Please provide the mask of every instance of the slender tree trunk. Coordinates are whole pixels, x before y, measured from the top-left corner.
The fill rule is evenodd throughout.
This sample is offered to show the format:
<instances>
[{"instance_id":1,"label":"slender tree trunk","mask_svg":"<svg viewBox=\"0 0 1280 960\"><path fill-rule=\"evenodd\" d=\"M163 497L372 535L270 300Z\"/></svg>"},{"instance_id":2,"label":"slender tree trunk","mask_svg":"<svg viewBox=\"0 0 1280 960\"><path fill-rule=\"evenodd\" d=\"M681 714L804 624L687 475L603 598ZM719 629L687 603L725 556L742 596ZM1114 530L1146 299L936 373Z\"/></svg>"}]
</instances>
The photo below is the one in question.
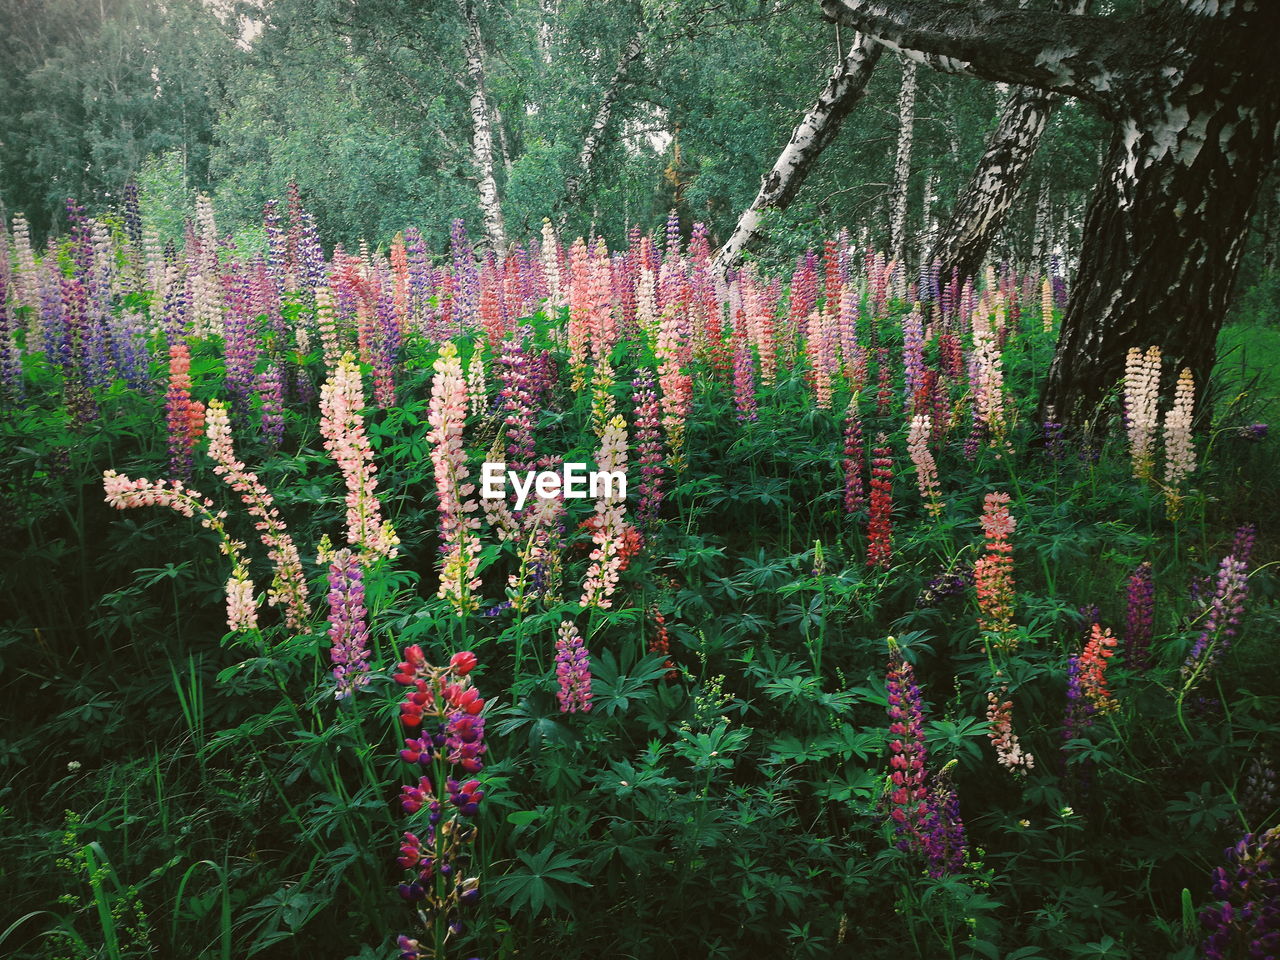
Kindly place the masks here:
<instances>
[{"instance_id":1,"label":"slender tree trunk","mask_svg":"<svg viewBox=\"0 0 1280 960\"><path fill-rule=\"evenodd\" d=\"M594 175L594 168L605 130L608 125L630 69L643 52L645 31L642 27L630 40L622 51L611 79L604 91L598 105L591 125L584 139L575 170L566 181L564 193L560 202L559 227L563 227L569 213Z\"/></svg>"},{"instance_id":2,"label":"slender tree trunk","mask_svg":"<svg viewBox=\"0 0 1280 960\"><path fill-rule=\"evenodd\" d=\"M845 118L864 94L867 83L882 51L878 44L858 34L846 54L838 63L816 102L798 125L767 176L754 200L741 215L729 239L717 254L716 263L721 270L736 267L745 251L755 245L763 234L763 220L768 210L785 210L805 180L815 161L836 136Z\"/></svg>"},{"instance_id":3,"label":"slender tree trunk","mask_svg":"<svg viewBox=\"0 0 1280 960\"><path fill-rule=\"evenodd\" d=\"M907 234L907 218L917 83L917 63L909 60L904 63L904 70L899 96L899 129L895 165L891 220L891 247L892 257L898 264L898 288L896 292L899 299L905 299L906 288Z\"/></svg>"},{"instance_id":4,"label":"slender tree trunk","mask_svg":"<svg viewBox=\"0 0 1280 960\"><path fill-rule=\"evenodd\" d=\"M478 197L486 239L500 259L506 252L505 224L495 176L493 132L487 95L483 45L478 19L472 0L458 0L466 22L465 54L467 70L471 85L470 111L473 129L473 163L476 169Z\"/></svg>"},{"instance_id":5,"label":"slender tree trunk","mask_svg":"<svg viewBox=\"0 0 1280 960\"><path fill-rule=\"evenodd\" d=\"M1042 271L1052 246L1050 215L1050 196L1049 181L1046 176L1040 183L1033 230L1033 241L1030 258L1031 264L1037 272Z\"/></svg>"},{"instance_id":6,"label":"slender tree trunk","mask_svg":"<svg viewBox=\"0 0 1280 960\"><path fill-rule=\"evenodd\" d=\"M983 2L936 4L920 0L824 0L826 14L878 38L883 44L943 70L1078 96L1093 102L1116 124L1111 146L1085 220L1079 266L1055 355L1041 399L1041 416L1053 409L1058 420L1080 429L1097 420L1099 407L1120 380L1129 347L1159 346L1171 371L1190 366L1202 398L1259 187L1274 162L1280 126L1280 62L1273 45L1280 32L1280 3L1173 0L1126 19L1049 11L1015 10Z\"/></svg>"}]
</instances>

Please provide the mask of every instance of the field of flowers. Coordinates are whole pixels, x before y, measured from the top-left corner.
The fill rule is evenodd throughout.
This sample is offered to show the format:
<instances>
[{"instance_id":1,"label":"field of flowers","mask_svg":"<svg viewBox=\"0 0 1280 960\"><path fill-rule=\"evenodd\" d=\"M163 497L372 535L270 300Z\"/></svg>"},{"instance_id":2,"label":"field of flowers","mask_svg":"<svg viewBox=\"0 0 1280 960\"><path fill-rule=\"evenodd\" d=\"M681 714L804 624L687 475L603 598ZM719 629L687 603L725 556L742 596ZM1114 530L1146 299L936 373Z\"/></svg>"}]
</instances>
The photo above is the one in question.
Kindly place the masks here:
<instances>
[{"instance_id":1,"label":"field of flowers","mask_svg":"<svg viewBox=\"0 0 1280 960\"><path fill-rule=\"evenodd\" d=\"M1 954L14 957L733 958L757 951L793 958L1237 958L1280 956L1280 697L1270 523L1280 489L1272 440L1254 419L1247 373L1223 364L1221 382L1198 384L1150 350L1132 350L1112 416L1074 434L1035 411L1066 295L1064 279L994 268L976 286L911 275L838 235L784 276L716 273L705 231L631 237L623 250L543 232L502 259L474 250L460 221L448 251L429 251L411 226L384 247L326 251L296 193L267 207L259 245L221 235L206 199L181 240L162 244L135 205L94 218L72 202L66 235L37 252L20 216L0 244L0 594ZM626 474L627 486L588 498L480 496L483 462L524 473L576 462Z\"/></svg>"}]
</instances>

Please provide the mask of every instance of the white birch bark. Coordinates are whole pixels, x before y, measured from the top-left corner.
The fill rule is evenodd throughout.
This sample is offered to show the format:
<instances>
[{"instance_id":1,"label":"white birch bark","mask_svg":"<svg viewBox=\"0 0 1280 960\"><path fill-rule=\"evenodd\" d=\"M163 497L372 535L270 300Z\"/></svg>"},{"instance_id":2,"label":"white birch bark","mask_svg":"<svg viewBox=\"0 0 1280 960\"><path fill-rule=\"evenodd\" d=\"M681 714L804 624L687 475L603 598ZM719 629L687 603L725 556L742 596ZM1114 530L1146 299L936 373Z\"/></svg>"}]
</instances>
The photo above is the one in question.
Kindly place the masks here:
<instances>
[{"instance_id":1,"label":"white birch bark","mask_svg":"<svg viewBox=\"0 0 1280 960\"><path fill-rule=\"evenodd\" d=\"M473 163L476 169L478 198L485 235L491 247L500 258L505 256L506 248L505 224L495 176L493 133L486 88L483 43L478 20L472 0L457 0L466 22L465 57L471 90L470 107L473 130Z\"/></svg>"},{"instance_id":2,"label":"white birch bark","mask_svg":"<svg viewBox=\"0 0 1280 960\"><path fill-rule=\"evenodd\" d=\"M908 59L904 64L904 70L899 99L900 124L895 166L891 220L891 256L898 264L896 293L899 299L904 299L906 291L906 269L907 241L906 230L917 83L917 63Z\"/></svg>"},{"instance_id":3,"label":"white birch bark","mask_svg":"<svg viewBox=\"0 0 1280 960\"><path fill-rule=\"evenodd\" d=\"M867 83L883 49L877 43L857 33L847 53L837 64L813 107L804 116L761 185L756 197L741 215L732 234L716 256L716 265L720 271L736 267L745 251L756 243L763 233L763 220L768 210L785 210L804 181L817 158L836 136L844 119L864 94Z\"/></svg>"}]
</instances>

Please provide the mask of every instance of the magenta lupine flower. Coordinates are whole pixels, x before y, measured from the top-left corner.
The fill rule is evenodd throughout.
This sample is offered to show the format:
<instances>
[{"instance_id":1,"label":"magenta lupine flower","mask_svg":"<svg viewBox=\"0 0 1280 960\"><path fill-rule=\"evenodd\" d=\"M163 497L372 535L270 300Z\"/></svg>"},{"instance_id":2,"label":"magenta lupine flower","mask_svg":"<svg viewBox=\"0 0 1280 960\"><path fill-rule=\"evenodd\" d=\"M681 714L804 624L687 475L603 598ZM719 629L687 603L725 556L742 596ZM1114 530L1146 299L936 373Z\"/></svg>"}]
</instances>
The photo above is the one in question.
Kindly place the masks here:
<instances>
[{"instance_id":1,"label":"magenta lupine flower","mask_svg":"<svg viewBox=\"0 0 1280 960\"><path fill-rule=\"evenodd\" d=\"M1188 689L1200 683L1230 646L1239 624L1248 590L1248 564L1229 553L1220 563L1214 595L1210 601L1203 628L1184 664L1181 672Z\"/></svg>"},{"instance_id":2,"label":"magenta lupine flower","mask_svg":"<svg viewBox=\"0 0 1280 960\"><path fill-rule=\"evenodd\" d=\"M1128 579L1126 619L1124 642L1125 661L1131 667L1144 668L1150 665L1150 645L1153 633L1154 599L1154 584L1151 562L1143 562Z\"/></svg>"},{"instance_id":3,"label":"magenta lupine flower","mask_svg":"<svg viewBox=\"0 0 1280 960\"><path fill-rule=\"evenodd\" d=\"M271 449L278 448L283 441L284 431L284 378L280 367L272 362L264 371L257 375L255 383L260 405L260 421L263 438Z\"/></svg>"},{"instance_id":4,"label":"magenta lupine flower","mask_svg":"<svg viewBox=\"0 0 1280 960\"><path fill-rule=\"evenodd\" d=\"M1280 827L1274 827L1260 835L1247 834L1233 847L1223 851L1227 864L1214 869L1211 896L1218 902L1200 915L1208 934L1201 947L1205 960L1234 960L1238 958L1274 958L1280 955Z\"/></svg>"},{"instance_id":5,"label":"magenta lupine flower","mask_svg":"<svg viewBox=\"0 0 1280 960\"><path fill-rule=\"evenodd\" d=\"M904 317L902 322L904 339L903 348L903 359L905 376L904 395L908 404L915 404L921 387L924 383L925 366L924 361L924 347L923 318L917 308ZM914 412L923 412L919 406L913 406Z\"/></svg>"},{"instance_id":6,"label":"magenta lupine flower","mask_svg":"<svg viewBox=\"0 0 1280 960\"><path fill-rule=\"evenodd\" d=\"M563 621L559 629L556 645L555 671L559 688L557 694L561 712L590 712L592 695L589 653L577 628L570 621Z\"/></svg>"},{"instance_id":7,"label":"magenta lupine flower","mask_svg":"<svg viewBox=\"0 0 1280 960\"><path fill-rule=\"evenodd\" d=\"M863 509L865 502L865 491L863 477L865 470L865 459L861 424L859 410L858 394L855 392L850 401L845 420L845 437L843 466L844 476L844 508L847 513L854 513Z\"/></svg>"},{"instance_id":8,"label":"magenta lupine flower","mask_svg":"<svg viewBox=\"0 0 1280 960\"><path fill-rule=\"evenodd\" d=\"M345 548L335 552L330 559L328 571L329 635L332 641L330 657L337 686L335 697L342 699L367 686L370 654L368 647L369 635L360 560L350 549Z\"/></svg>"},{"instance_id":9,"label":"magenta lupine flower","mask_svg":"<svg viewBox=\"0 0 1280 960\"><path fill-rule=\"evenodd\" d=\"M663 496L662 486L663 468L663 447L660 429L660 409L652 375L645 372L633 382L633 398L635 412L637 455L640 468L640 479L638 491L637 519L642 526L649 527L658 516Z\"/></svg>"},{"instance_id":10,"label":"magenta lupine flower","mask_svg":"<svg viewBox=\"0 0 1280 960\"><path fill-rule=\"evenodd\" d=\"M896 644L891 640L889 665L886 677L886 690L888 699L890 766L889 815L893 823L898 849L909 850L918 846L928 819L927 790L925 786L927 753L924 736L922 698L914 677L914 668L902 656Z\"/></svg>"}]
</instances>

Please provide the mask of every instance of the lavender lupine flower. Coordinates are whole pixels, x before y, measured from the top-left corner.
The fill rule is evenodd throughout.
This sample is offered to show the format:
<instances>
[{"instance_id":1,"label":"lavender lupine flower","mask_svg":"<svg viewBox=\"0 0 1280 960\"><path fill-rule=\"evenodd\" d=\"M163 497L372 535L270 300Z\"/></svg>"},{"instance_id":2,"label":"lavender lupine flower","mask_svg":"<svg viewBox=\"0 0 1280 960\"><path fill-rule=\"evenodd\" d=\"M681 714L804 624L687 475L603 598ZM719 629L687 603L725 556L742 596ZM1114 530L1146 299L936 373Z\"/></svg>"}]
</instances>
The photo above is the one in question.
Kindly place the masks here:
<instances>
[{"instance_id":1,"label":"lavender lupine flower","mask_svg":"<svg viewBox=\"0 0 1280 960\"><path fill-rule=\"evenodd\" d=\"M1235 846L1223 852L1228 864L1214 869L1211 895L1218 902L1200 915L1208 934L1201 947L1204 960L1233 960L1246 957L1275 958L1280 954L1280 827L1274 827L1259 836L1247 832Z\"/></svg>"},{"instance_id":2,"label":"lavender lupine flower","mask_svg":"<svg viewBox=\"0 0 1280 960\"><path fill-rule=\"evenodd\" d=\"M1246 772L1240 806L1247 817L1261 819L1271 813L1280 797L1280 789L1277 784L1277 772L1270 762L1256 756L1252 759Z\"/></svg>"},{"instance_id":3,"label":"lavender lupine flower","mask_svg":"<svg viewBox=\"0 0 1280 960\"><path fill-rule=\"evenodd\" d=\"M1214 594L1209 603L1204 626L1182 668L1182 676L1189 688L1202 681L1228 648L1234 638L1243 610L1248 588L1248 563L1229 553L1220 563ZM1246 540L1243 545L1251 548L1251 543Z\"/></svg>"},{"instance_id":4,"label":"lavender lupine flower","mask_svg":"<svg viewBox=\"0 0 1280 960\"><path fill-rule=\"evenodd\" d=\"M1151 563L1145 562L1139 565L1128 581L1126 620L1124 639L1124 650L1126 663L1135 668L1144 668L1150 665L1150 647L1153 631L1154 589Z\"/></svg>"},{"instance_id":5,"label":"lavender lupine flower","mask_svg":"<svg viewBox=\"0 0 1280 960\"><path fill-rule=\"evenodd\" d=\"M242 412L246 409L253 386L254 372L258 357L256 318L252 311L247 279L241 271L232 270L223 277L226 304L228 308L224 318L225 385L231 394L237 409Z\"/></svg>"},{"instance_id":6,"label":"lavender lupine flower","mask_svg":"<svg viewBox=\"0 0 1280 960\"><path fill-rule=\"evenodd\" d=\"M1049 460L1058 461L1063 458L1065 450L1065 426L1055 420L1051 409L1048 417L1041 425L1042 431L1043 448L1045 455Z\"/></svg>"},{"instance_id":7,"label":"lavender lupine flower","mask_svg":"<svg viewBox=\"0 0 1280 960\"><path fill-rule=\"evenodd\" d=\"M343 548L332 555L328 573L329 588L330 628L328 633L333 642L330 652L334 677L337 682L336 697L342 700L368 684L369 637L364 599L363 575L359 559L350 549Z\"/></svg>"},{"instance_id":8,"label":"lavender lupine flower","mask_svg":"<svg viewBox=\"0 0 1280 960\"><path fill-rule=\"evenodd\" d=\"M589 654L577 629L572 623L566 621L561 624L556 644L556 674L559 687L557 694L561 712L589 712L592 706L591 678Z\"/></svg>"},{"instance_id":9,"label":"lavender lupine flower","mask_svg":"<svg viewBox=\"0 0 1280 960\"><path fill-rule=\"evenodd\" d=\"M758 419L755 391L753 356L744 330L739 329L734 337L733 356L733 367L735 402L738 420L753 422Z\"/></svg>"},{"instance_id":10,"label":"lavender lupine flower","mask_svg":"<svg viewBox=\"0 0 1280 960\"><path fill-rule=\"evenodd\" d=\"M479 297L479 274L473 249L466 232L465 222L461 219L457 219L452 222L450 235L454 274L453 305L455 322L465 327L471 325L476 319Z\"/></svg>"},{"instance_id":11,"label":"lavender lupine flower","mask_svg":"<svg viewBox=\"0 0 1280 960\"><path fill-rule=\"evenodd\" d=\"M1242 438L1254 442L1261 442L1266 439L1269 432L1269 424L1265 423L1254 423L1238 428L1237 435Z\"/></svg>"},{"instance_id":12,"label":"lavender lupine flower","mask_svg":"<svg viewBox=\"0 0 1280 960\"><path fill-rule=\"evenodd\" d=\"M964 595L973 587L975 578L972 565L964 564L956 569L945 571L929 580L919 595L916 603L917 609L935 606L941 601L951 597Z\"/></svg>"},{"instance_id":13,"label":"lavender lupine flower","mask_svg":"<svg viewBox=\"0 0 1280 960\"><path fill-rule=\"evenodd\" d=\"M1234 536L1231 554L1241 561L1247 564L1251 561L1252 552L1256 542L1257 529L1254 524L1242 524L1236 531Z\"/></svg>"}]
</instances>

